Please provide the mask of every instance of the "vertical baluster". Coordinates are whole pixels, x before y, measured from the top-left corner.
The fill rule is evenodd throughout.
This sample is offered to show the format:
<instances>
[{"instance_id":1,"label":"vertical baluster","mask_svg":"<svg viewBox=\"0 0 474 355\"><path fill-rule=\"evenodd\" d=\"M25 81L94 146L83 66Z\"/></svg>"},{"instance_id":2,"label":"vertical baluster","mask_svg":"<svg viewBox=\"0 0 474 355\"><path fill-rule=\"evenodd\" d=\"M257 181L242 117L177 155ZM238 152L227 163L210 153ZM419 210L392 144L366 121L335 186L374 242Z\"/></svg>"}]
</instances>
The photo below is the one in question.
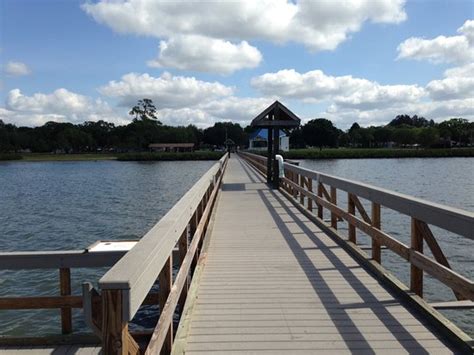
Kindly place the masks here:
<instances>
[{"instance_id":1,"label":"vertical baluster","mask_svg":"<svg viewBox=\"0 0 474 355\"><path fill-rule=\"evenodd\" d=\"M60 296L67 296L71 295L71 276L69 268L59 268L60 288ZM62 334L68 334L72 333L72 311L70 307L61 307L61 322Z\"/></svg>"},{"instance_id":2,"label":"vertical baluster","mask_svg":"<svg viewBox=\"0 0 474 355\"><path fill-rule=\"evenodd\" d=\"M313 200L312 198L308 198L307 201L307 208L311 213L313 209ZM312 180L313 181L311 177L308 177L307 183L307 187L309 192L313 192L312 184Z\"/></svg>"},{"instance_id":3,"label":"vertical baluster","mask_svg":"<svg viewBox=\"0 0 474 355\"><path fill-rule=\"evenodd\" d=\"M298 173L294 173L293 178L293 182L297 185L298 185L299 175ZM298 191L295 187L293 190L293 198L297 199L298 195Z\"/></svg>"},{"instance_id":4,"label":"vertical baluster","mask_svg":"<svg viewBox=\"0 0 474 355\"><path fill-rule=\"evenodd\" d=\"M410 290L414 292L421 297L423 297L423 270L411 264ZM411 248L416 251L423 253L423 238L421 233L417 224L417 220L413 217L411 220Z\"/></svg>"},{"instance_id":5,"label":"vertical baluster","mask_svg":"<svg viewBox=\"0 0 474 355\"><path fill-rule=\"evenodd\" d=\"M179 255L180 259L180 264L181 266L183 262L188 250L188 245L189 241L188 237L190 226L188 225L181 236L178 242ZM181 294L180 297L179 303L181 312L183 311L185 302L186 300L190 282L189 278L189 274L188 274Z\"/></svg>"},{"instance_id":6,"label":"vertical baluster","mask_svg":"<svg viewBox=\"0 0 474 355\"><path fill-rule=\"evenodd\" d=\"M337 205L337 192L336 188L331 186L330 192L331 202L336 205ZM337 229L337 223L338 219L337 215L333 212L331 212L331 227L335 229Z\"/></svg>"},{"instance_id":7,"label":"vertical baluster","mask_svg":"<svg viewBox=\"0 0 474 355\"><path fill-rule=\"evenodd\" d=\"M348 238L350 242L356 243L356 230L355 226L350 223L348 223ZM355 215L355 204L352 198L352 194L350 193L348 193L348 213Z\"/></svg>"},{"instance_id":8,"label":"vertical baluster","mask_svg":"<svg viewBox=\"0 0 474 355\"><path fill-rule=\"evenodd\" d=\"M304 176L300 174L299 177L299 186L304 189L305 185L305 180L306 180ZM304 194L300 192L300 204L304 205L304 200L305 196Z\"/></svg>"},{"instance_id":9,"label":"vertical baluster","mask_svg":"<svg viewBox=\"0 0 474 355\"><path fill-rule=\"evenodd\" d=\"M323 206L321 204L317 204L318 208L318 218L323 219ZM322 199L323 194L322 191L322 183L318 182L318 189L317 191L318 197Z\"/></svg>"},{"instance_id":10,"label":"vertical baluster","mask_svg":"<svg viewBox=\"0 0 474 355\"><path fill-rule=\"evenodd\" d=\"M381 208L380 204L373 202L372 203L372 213L371 217L372 225L374 228L381 229ZM379 263L381 263L381 247L380 243L373 238L372 239L372 259L378 262Z\"/></svg>"},{"instance_id":11,"label":"vertical baluster","mask_svg":"<svg viewBox=\"0 0 474 355\"><path fill-rule=\"evenodd\" d=\"M161 313L165 305L170 292L172 287L172 253L167 260L160 273L158 277L159 287L158 297L160 312ZM171 352L173 341L173 324L171 324L168 330L165 341L163 345L162 352L168 354Z\"/></svg>"}]
</instances>

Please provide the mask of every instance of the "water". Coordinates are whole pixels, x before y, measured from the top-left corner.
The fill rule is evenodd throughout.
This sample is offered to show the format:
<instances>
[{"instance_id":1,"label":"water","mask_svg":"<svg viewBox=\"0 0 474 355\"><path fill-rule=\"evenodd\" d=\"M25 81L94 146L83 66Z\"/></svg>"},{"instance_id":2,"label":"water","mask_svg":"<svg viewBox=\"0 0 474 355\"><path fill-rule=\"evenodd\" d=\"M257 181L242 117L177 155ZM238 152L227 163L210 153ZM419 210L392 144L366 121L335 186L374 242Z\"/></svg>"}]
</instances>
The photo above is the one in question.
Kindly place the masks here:
<instances>
[{"instance_id":1,"label":"water","mask_svg":"<svg viewBox=\"0 0 474 355\"><path fill-rule=\"evenodd\" d=\"M0 251L9 251L83 249L98 240L138 239L164 215L215 162L211 161L181 162L154 162L148 163L105 161L91 162L22 162L0 163ZM58 270L29 271L0 271L0 297L59 295ZM26 334L60 334L59 310L20 311L0 311L0 334L20 336ZM107 268L71 269L73 294L81 294L80 284L84 281L96 282L106 272ZM78 310L74 310L74 330L85 331L86 327Z\"/></svg>"},{"instance_id":2,"label":"water","mask_svg":"<svg viewBox=\"0 0 474 355\"><path fill-rule=\"evenodd\" d=\"M373 159L305 160L300 161L300 166L313 170L370 184L435 202L469 211L474 211L474 158L438 158L434 159L418 158L404 159ZM435 227L430 227L453 269L472 280L474 276L473 257L474 241L445 231ZM389 234L410 246L410 218L397 212L382 207L382 229ZM424 295L430 302L455 300L452 291L438 281L425 274ZM409 264L390 251L382 251L382 262L384 266L406 284L409 285ZM474 334L474 310L451 310L442 312L457 325L473 337ZM340 191L338 197L338 204L347 208L347 195ZM358 242L369 245L370 239L358 231ZM347 223L339 223L339 228L343 233L347 232ZM370 203L361 199L366 209L370 216ZM425 253L430 255L429 248L425 245ZM327 213L324 218L330 218Z\"/></svg>"},{"instance_id":3,"label":"water","mask_svg":"<svg viewBox=\"0 0 474 355\"><path fill-rule=\"evenodd\" d=\"M215 162L160 162L148 163L100 161L96 162L44 162L26 163L20 162L0 163L0 251L82 249L100 239L138 239L165 214L176 202ZM469 158L429 159L307 160L301 162L301 166L331 174L364 182L470 211L474 211L474 160ZM58 295L58 270L43 270L39 271L0 271L0 297ZM20 336L26 334L60 334L59 310L0 311L0 334ZM455 270L472 279L474 275L472 260L473 241L433 228L432 229L442 249ZM382 230L409 244L410 218L382 208ZM96 282L106 272L106 268L72 269L73 294L80 294L80 284L84 281ZM383 265L407 283L409 267L390 251L382 251ZM429 300L438 301L454 299L451 291L426 275L425 293ZM444 313L468 333L474 334L474 311L450 311ZM74 332L87 331L80 312L74 309ZM338 202L346 207L348 197L339 193ZM370 243L361 233L357 236L362 243ZM345 224L340 222L340 229L344 231Z\"/></svg>"}]
</instances>

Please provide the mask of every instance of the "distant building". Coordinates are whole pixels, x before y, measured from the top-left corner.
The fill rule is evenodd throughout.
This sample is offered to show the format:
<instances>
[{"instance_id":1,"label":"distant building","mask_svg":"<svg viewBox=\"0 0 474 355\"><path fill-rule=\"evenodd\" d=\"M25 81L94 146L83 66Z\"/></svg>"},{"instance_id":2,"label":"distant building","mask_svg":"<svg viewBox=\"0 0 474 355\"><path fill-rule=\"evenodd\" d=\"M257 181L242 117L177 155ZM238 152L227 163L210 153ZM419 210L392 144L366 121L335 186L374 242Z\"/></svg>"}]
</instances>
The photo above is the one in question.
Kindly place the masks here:
<instances>
[{"instance_id":1,"label":"distant building","mask_svg":"<svg viewBox=\"0 0 474 355\"><path fill-rule=\"evenodd\" d=\"M268 145L268 129L264 128L261 128L251 134L249 140L249 149L254 150L266 150ZM279 146L281 151L289 151L289 136L282 130L280 130L279 135L280 139Z\"/></svg>"},{"instance_id":2,"label":"distant building","mask_svg":"<svg viewBox=\"0 0 474 355\"><path fill-rule=\"evenodd\" d=\"M189 152L194 150L194 143L153 143L148 146L151 151L160 152Z\"/></svg>"}]
</instances>

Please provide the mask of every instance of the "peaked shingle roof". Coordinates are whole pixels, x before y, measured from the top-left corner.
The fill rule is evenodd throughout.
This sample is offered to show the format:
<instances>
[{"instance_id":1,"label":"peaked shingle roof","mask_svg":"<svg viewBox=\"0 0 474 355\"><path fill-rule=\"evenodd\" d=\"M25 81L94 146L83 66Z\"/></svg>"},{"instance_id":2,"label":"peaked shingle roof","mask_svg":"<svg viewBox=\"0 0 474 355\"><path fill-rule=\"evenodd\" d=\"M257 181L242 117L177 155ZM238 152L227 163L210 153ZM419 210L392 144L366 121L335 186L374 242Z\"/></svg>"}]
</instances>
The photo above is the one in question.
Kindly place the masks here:
<instances>
[{"instance_id":1,"label":"peaked shingle roof","mask_svg":"<svg viewBox=\"0 0 474 355\"><path fill-rule=\"evenodd\" d=\"M251 126L256 127L288 127L286 128L299 127L301 119L298 117L286 107L278 101L276 101L263 111L251 121Z\"/></svg>"}]
</instances>

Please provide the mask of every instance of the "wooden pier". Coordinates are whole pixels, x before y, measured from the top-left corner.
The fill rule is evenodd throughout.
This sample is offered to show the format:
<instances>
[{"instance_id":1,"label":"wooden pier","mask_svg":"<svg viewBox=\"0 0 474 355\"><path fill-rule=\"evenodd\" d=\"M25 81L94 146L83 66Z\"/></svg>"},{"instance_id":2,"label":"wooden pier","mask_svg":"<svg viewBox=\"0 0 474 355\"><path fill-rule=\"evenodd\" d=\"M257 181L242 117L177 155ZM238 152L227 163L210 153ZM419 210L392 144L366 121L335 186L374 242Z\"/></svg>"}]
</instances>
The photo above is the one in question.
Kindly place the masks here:
<instances>
[{"instance_id":1,"label":"wooden pier","mask_svg":"<svg viewBox=\"0 0 474 355\"><path fill-rule=\"evenodd\" d=\"M72 307L83 308L85 317L94 334L87 344L62 352L60 345L54 353L96 353L100 347L105 354L195 354L363 354L384 353L437 354L472 353L473 339L447 319L423 298L423 276L426 272L452 289L454 300L436 306L470 308L474 299L474 282L452 270L430 229L430 224L473 240L474 214L356 182L323 174L285 163L279 189L272 188L266 180L267 158L247 153L229 158L225 156L204 175L194 186L129 252L102 257L102 263L94 256L82 254L45 261L41 256L18 253L0 253L0 269L41 268L94 267L98 265L114 265L100 280L98 290L85 282L82 295L72 295L68 287L61 287L61 295L38 303L32 298L0 298L0 309L31 308L58 308L63 316L63 333L71 333L68 315ZM411 245L406 245L383 231L382 206L411 217ZM128 326L143 304L159 304L159 311L157 326L148 332L132 332ZM392 252L411 265L409 286L404 285L382 266L385 252ZM4 338L2 351L34 353L29 342ZM370 256L358 244L358 230L372 238ZM347 204L338 206L338 194L347 194ZM338 228L343 222L348 228L346 236ZM422 253L424 244L429 248L431 255Z\"/></svg>"}]
</instances>

